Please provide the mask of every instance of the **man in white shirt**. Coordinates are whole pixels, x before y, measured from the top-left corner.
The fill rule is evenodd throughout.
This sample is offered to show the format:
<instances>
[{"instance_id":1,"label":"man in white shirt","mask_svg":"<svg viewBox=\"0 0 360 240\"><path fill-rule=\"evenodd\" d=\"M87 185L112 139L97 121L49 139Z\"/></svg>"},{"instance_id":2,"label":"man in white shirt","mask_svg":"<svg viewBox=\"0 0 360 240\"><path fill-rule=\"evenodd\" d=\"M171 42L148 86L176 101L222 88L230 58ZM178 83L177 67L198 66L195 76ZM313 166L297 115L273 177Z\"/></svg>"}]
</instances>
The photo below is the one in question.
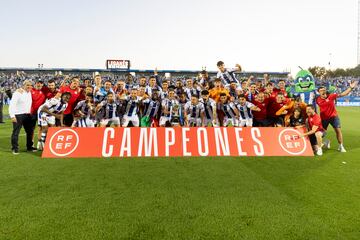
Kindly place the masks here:
<instances>
[{"instance_id":1,"label":"man in white shirt","mask_svg":"<svg viewBox=\"0 0 360 240\"><path fill-rule=\"evenodd\" d=\"M33 132L32 121L30 112L31 112L32 99L31 92L32 86L32 82L28 80L24 80L22 88L15 91L10 102L9 109L9 113L13 126L12 136L11 137L12 151L15 155L19 154L18 138L21 128L24 127L26 133L27 139L26 147L28 151L37 151L33 146L32 138Z\"/></svg>"}]
</instances>

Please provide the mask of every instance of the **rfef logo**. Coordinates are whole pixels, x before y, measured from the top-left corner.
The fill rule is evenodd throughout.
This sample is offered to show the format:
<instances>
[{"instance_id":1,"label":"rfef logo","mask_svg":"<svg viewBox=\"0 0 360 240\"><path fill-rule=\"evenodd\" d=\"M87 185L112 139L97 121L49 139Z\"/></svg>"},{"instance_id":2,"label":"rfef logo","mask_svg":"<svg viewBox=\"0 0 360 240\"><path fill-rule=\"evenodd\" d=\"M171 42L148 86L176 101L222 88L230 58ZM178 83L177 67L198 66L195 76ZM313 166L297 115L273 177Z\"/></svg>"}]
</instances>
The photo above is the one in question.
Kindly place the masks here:
<instances>
[{"instance_id":1,"label":"rfef logo","mask_svg":"<svg viewBox=\"0 0 360 240\"><path fill-rule=\"evenodd\" d=\"M66 156L70 154L75 151L79 143L79 137L77 133L74 130L70 129L62 129L53 134L49 142L49 146L51 153L57 156L62 157Z\"/></svg>"},{"instance_id":2,"label":"rfef logo","mask_svg":"<svg viewBox=\"0 0 360 240\"><path fill-rule=\"evenodd\" d=\"M292 155L300 155L305 152L306 148L306 142L305 138L302 138L298 136L301 134L298 130L294 129L285 129L280 132L279 137L279 143L282 149L288 153Z\"/></svg>"}]
</instances>

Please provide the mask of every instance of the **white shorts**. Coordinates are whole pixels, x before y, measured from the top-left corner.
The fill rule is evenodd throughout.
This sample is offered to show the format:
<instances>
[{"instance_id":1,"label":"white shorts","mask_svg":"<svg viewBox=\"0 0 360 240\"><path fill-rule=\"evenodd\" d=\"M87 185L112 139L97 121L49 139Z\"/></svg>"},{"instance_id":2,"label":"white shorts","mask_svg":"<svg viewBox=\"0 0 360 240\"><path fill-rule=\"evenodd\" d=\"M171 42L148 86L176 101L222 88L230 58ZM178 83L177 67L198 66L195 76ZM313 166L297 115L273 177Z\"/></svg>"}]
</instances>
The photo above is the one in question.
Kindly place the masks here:
<instances>
[{"instance_id":1,"label":"white shorts","mask_svg":"<svg viewBox=\"0 0 360 240\"><path fill-rule=\"evenodd\" d=\"M131 121L134 127L139 127L139 119L137 115L133 116L129 116L125 115L124 117L123 115L122 123L122 127L126 127L128 126Z\"/></svg>"},{"instance_id":2,"label":"white shorts","mask_svg":"<svg viewBox=\"0 0 360 240\"><path fill-rule=\"evenodd\" d=\"M200 118L196 118L188 117L188 125L191 126L201 127L202 122Z\"/></svg>"},{"instance_id":3,"label":"white shorts","mask_svg":"<svg viewBox=\"0 0 360 240\"><path fill-rule=\"evenodd\" d=\"M159 121L159 125L161 126L165 126L167 122L170 122L170 117L161 116Z\"/></svg>"},{"instance_id":4,"label":"white shorts","mask_svg":"<svg viewBox=\"0 0 360 240\"><path fill-rule=\"evenodd\" d=\"M43 126L41 127L50 126L48 125L54 126L56 122L56 120L54 116L48 115L48 114L43 112L39 112L38 115L38 126Z\"/></svg>"},{"instance_id":5,"label":"white shorts","mask_svg":"<svg viewBox=\"0 0 360 240\"><path fill-rule=\"evenodd\" d=\"M94 127L95 125L95 120L93 120L89 118L81 118L74 122L73 126L76 127Z\"/></svg>"},{"instance_id":6,"label":"white shorts","mask_svg":"<svg viewBox=\"0 0 360 240\"><path fill-rule=\"evenodd\" d=\"M225 117L223 121L223 126L227 127L228 126L231 124L232 126L237 127L238 125L239 124L237 119L235 118L229 118Z\"/></svg>"},{"instance_id":7,"label":"white shorts","mask_svg":"<svg viewBox=\"0 0 360 240\"><path fill-rule=\"evenodd\" d=\"M247 119L240 119L239 122L239 127L244 127L244 126L248 127L252 127L253 123L253 119L251 118Z\"/></svg>"},{"instance_id":8,"label":"white shorts","mask_svg":"<svg viewBox=\"0 0 360 240\"><path fill-rule=\"evenodd\" d=\"M120 126L120 118L118 117L113 117L115 118L106 119L102 119L100 122L101 125L104 126L108 125L109 123L112 124L119 126Z\"/></svg>"}]
</instances>

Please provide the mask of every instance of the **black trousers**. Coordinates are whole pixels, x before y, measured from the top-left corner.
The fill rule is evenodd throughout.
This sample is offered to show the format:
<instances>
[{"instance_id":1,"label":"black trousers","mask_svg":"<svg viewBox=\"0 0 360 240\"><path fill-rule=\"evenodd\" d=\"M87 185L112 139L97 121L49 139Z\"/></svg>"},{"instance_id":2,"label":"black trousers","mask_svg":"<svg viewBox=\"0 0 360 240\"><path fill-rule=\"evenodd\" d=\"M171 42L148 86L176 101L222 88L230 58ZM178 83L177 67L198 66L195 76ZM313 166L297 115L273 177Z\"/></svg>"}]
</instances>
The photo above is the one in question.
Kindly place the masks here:
<instances>
[{"instance_id":1,"label":"black trousers","mask_svg":"<svg viewBox=\"0 0 360 240\"><path fill-rule=\"evenodd\" d=\"M72 112L71 114L64 114L64 120L63 118L64 124L66 127L71 127L74 119L73 116Z\"/></svg>"},{"instance_id":2,"label":"black trousers","mask_svg":"<svg viewBox=\"0 0 360 240\"><path fill-rule=\"evenodd\" d=\"M17 121L15 124L13 121L13 129L11 138L12 150L19 150L18 141L19 134L22 127L24 127L26 134L26 145L28 150L32 148L33 146L32 137L34 129L33 128L33 123L32 118L30 114L18 114L20 115L15 115Z\"/></svg>"}]
</instances>

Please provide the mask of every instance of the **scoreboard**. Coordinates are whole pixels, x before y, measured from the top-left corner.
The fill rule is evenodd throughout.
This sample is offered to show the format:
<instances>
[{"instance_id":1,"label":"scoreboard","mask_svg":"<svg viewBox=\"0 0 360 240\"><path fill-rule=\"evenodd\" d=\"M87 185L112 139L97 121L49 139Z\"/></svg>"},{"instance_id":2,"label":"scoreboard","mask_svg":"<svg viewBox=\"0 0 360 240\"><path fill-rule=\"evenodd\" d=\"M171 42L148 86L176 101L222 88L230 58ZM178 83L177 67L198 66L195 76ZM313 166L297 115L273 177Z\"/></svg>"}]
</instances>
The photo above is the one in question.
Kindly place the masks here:
<instances>
[{"instance_id":1,"label":"scoreboard","mask_svg":"<svg viewBox=\"0 0 360 240\"><path fill-rule=\"evenodd\" d=\"M112 70L129 70L130 68L130 60L107 60L106 63L106 68Z\"/></svg>"}]
</instances>

